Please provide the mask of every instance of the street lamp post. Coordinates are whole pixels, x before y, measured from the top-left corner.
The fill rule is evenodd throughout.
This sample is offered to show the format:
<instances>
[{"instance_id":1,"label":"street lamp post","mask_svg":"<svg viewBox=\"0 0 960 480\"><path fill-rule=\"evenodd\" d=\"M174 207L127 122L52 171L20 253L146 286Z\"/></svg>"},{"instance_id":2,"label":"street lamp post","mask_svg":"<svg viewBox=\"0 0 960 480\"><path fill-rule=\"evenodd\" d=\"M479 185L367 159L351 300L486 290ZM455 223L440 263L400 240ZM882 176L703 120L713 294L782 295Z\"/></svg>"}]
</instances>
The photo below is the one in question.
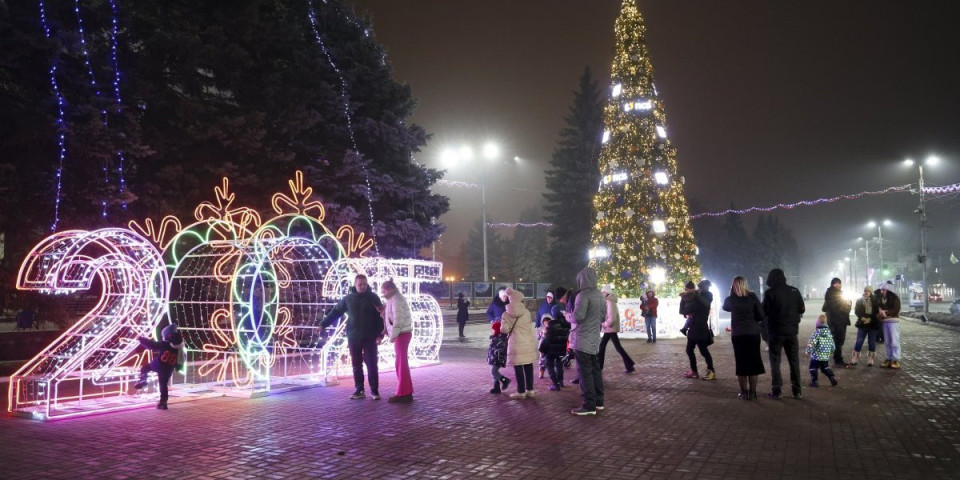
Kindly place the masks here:
<instances>
[{"instance_id":1,"label":"street lamp post","mask_svg":"<svg viewBox=\"0 0 960 480\"><path fill-rule=\"evenodd\" d=\"M918 188L920 200L919 208L914 212L920 214L920 251L918 256L918 260L921 264L922 276L923 316L929 312L929 298L927 280L927 243L926 239L927 221L925 206L925 189L923 171L923 163L930 165L934 165L939 162L939 158L935 156L930 156L923 162L917 162L919 174L919 179ZM910 167L914 164L914 160L908 159L903 162Z\"/></svg>"},{"instance_id":2,"label":"street lamp post","mask_svg":"<svg viewBox=\"0 0 960 480\"><path fill-rule=\"evenodd\" d=\"M486 197L485 193L487 180L487 162L482 162L481 175L481 203L482 223L483 261L483 281L488 283L489 279L487 230ZM449 150L443 153L444 162L464 161L468 162L473 159L473 150L468 146L463 146L457 151ZM483 148L483 155L486 160L491 160L497 158L500 152L498 147L492 143L486 143Z\"/></svg>"}]
</instances>

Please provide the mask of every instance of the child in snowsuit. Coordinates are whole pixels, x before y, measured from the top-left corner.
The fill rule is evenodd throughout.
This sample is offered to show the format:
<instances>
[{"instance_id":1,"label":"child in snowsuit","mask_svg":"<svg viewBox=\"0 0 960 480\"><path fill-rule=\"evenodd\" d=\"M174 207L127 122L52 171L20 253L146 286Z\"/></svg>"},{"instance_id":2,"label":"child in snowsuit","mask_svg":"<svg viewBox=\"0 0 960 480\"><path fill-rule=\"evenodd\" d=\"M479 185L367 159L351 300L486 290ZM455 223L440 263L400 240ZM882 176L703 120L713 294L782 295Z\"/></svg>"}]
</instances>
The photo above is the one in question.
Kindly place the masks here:
<instances>
[{"instance_id":1,"label":"child in snowsuit","mask_svg":"<svg viewBox=\"0 0 960 480\"><path fill-rule=\"evenodd\" d=\"M815 331L812 333L806 348L806 353L811 356L811 361L809 367L811 378L810 387L818 387L818 370L823 372L827 376L830 381L832 386L836 386L838 382L832 370L829 365L829 361L835 350L835 346L832 335L826 323L826 315L822 314L818 317Z\"/></svg>"},{"instance_id":2,"label":"child in snowsuit","mask_svg":"<svg viewBox=\"0 0 960 480\"><path fill-rule=\"evenodd\" d=\"M161 333L162 340L158 342L145 337L139 337L139 341L142 346L152 351L152 360L148 365L144 365L141 369L139 381L133 387L139 390L147 385L147 376L150 371L157 372L160 392L160 399L156 409L167 410L168 392L169 381L178 364L179 352L183 345L183 339L175 323L164 328Z\"/></svg>"},{"instance_id":3,"label":"child in snowsuit","mask_svg":"<svg viewBox=\"0 0 960 480\"><path fill-rule=\"evenodd\" d=\"M500 332L501 322L496 320L491 326L493 333L490 337L490 343L488 351L488 364L491 365L491 372L494 381L494 385L490 392L492 394L499 394L508 387L510 380L500 373L500 368L506 366L507 340L507 335Z\"/></svg>"}]
</instances>

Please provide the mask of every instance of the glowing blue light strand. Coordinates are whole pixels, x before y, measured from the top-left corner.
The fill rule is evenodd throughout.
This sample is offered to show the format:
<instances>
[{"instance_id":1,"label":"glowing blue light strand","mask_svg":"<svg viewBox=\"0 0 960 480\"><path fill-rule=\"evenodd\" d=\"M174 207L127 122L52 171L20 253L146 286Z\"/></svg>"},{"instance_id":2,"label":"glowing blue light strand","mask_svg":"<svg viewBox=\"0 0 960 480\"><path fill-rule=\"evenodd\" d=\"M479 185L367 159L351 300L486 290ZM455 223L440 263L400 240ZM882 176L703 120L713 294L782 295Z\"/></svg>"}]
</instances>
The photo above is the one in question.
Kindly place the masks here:
<instances>
[{"instance_id":1,"label":"glowing blue light strand","mask_svg":"<svg viewBox=\"0 0 960 480\"><path fill-rule=\"evenodd\" d=\"M350 105L346 80L327 48L318 30L315 10L313 0L308 1L308 15L312 32L316 41L327 61L338 77L340 82L340 93L352 147L354 152L359 155L359 151L356 140L352 123L352 116L350 112ZM369 178L369 171L365 166L362 168L366 185L366 195L368 202L368 211L370 219L371 235L374 241L374 248L377 255L379 256L378 244L373 212L372 190Z\"/></svg>"},{"instance_id":2,"label":"glowing blue light strand","mask_svg":"<svg viewBox=\"0 0 960 480\"><path fill-rule=\"evenodd\" d=\"M57 67L55 58L49 71L51 86L57 100L58 110L57 125L58 153L59 159L56 174L57 185L54 206L54 219L51 227L51 231L55 231L59 223L59 209L62 192L62 176L64 161L66 157L66 143L65 138L66 124L64 118L64 100L59 88L56 76ZM41 24L44 32L45 38L51 38L51 31L46 17L45 4L43 0L38 0Z\"/></svg>"},{"instance_id":3,"label":"glowing blue light strand","mask_svg":"<svg viewBox=\"0 0 960 480\"><path fill-rule=\"evenodd\" d=\"M116 112L119 115L122 109L122 99L120 86L121 78L118 57L118 8L115 0L110 0L111 16L111 56L114 69L114 75L113 84ZM123 152L118 149L117 154L119 160L118 165L119 183L122 208L125 212L127 208L127 203L123 197L125 190L125 185L124 168L125 158Z\"/></svg>"}]
</instances>

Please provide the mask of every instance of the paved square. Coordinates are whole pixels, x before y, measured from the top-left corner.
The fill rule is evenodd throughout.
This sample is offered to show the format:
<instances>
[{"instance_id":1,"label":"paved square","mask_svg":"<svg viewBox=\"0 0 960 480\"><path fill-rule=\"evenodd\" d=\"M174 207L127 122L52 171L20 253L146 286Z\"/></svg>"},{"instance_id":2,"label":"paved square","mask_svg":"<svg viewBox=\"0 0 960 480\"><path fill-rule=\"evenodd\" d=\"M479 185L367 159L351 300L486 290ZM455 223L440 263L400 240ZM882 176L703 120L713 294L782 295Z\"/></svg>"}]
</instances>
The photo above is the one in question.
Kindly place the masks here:
<instances>
[{"instance_id":1,"label":"paved square","mask_svg":"<svg viewBox=\"0 0 960 480\"><path fill-rule=\"evenodd\" d=\"M717 367L717 382L682 379L687 363L681 340L663 340L651 345L640 339L623 342L637 363L637 373L626 375L614 349L608 348L605 374L607 409L595 417L574 417L567 412L580 401L575 385L560 392L547 391L547 380L538 380L536 399L517 401L488 393L491 382L486 362L487 324L468 324L468 342L457 342L455 325L448 324L441 365L413 370L415 403L394 405L382 400L350 401L351 380L334 387L308 389L256 399L216 398L172 405L169 411L146 409L46 423L11 417L0 418L0 476L7 479L50 478L174 478L178 479L311 478L519 478L568 479L591 478L960 478L960 332L905 320L903 327L904 368L899 371L861 366L838 371L839 387L804 388L804 399L739 401L729 336L719 337L711 348ZM392 371L381 372L381 393L388 397L397 384ZM813 316L807 315L800 326L802 345L812 329ZM760 378L761 397L769 390L770 372ZM846 345L851 349L855 332L851 327ZM804 386L810 380L802 357Z\"/></svg>"}]
</instances>

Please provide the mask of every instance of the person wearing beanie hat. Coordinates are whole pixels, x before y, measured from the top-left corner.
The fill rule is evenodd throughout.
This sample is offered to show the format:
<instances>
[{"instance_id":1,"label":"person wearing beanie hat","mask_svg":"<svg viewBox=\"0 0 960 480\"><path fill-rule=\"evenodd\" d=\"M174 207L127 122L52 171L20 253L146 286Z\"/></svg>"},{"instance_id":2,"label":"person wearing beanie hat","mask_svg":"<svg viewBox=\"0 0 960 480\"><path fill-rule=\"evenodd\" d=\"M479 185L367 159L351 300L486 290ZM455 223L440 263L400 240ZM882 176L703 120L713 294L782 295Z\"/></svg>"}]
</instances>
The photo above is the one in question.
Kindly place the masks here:
<instances>
[{"instance_id":1,"label":"person wearing beanie hat","mask_svg":"<svg viewBox=\"0 0 960 480\"><path fill-rule=\"evenodd\" d=\"M852 308L852 302L844 297L842 290L842 283L840 278L833 278L829 287L825 293L824 302L821 311L825 313L827 318L827 325L832 336L835 347L833 354L833 359L836 366L840 368L848 368L847 363L843 360L842 351L845 340L847 327L851 324L849 316Z\"/></svg>"},{"instance_id":2,"label":"person wearing beanie hat","mask_svg":"<svg viewBox=\"0 0 960 480\"><path fill-rule=\"evenodd\" d=\"M620 330L620 320L617 302L618 298L613 292L612 285L606 284L602 286L601 290L606 302L606 312L605 319L601 326L602 336L599 347L598 356L601 371L604 365L606 344L612 340L615 349L621 355L624 365L626 373L631 373L635 371L635 363L623 348L619 340L618 333Z\"/></svg>"},{"instance_id":3,"label":"person wearing beanie hat","mask_svg":"<svg viewBox=\"0 0 960 480\"><path fill-rule=\"evenodd\" d=\"M501 322L498 321L491 324L492 333L488 350L488 363L491 367L491 372L494 381L494 385L490 392L492 394L499 394L508 387L510 380L500 373L500 368L506 366L507 336L501 332Z\"/></svg>"},{"instance_id":4,"label":"person wearing beanie hat","mask_svg":"<svg viewBox=\"0 0 960 480\"><path fill-rule=\"evenodd\" d=\"M157 341L144 337L138 337L140 345L152 351L152 361L141 368L139 380L133 387L138 390L146 387L148 373L152 371L157 373L160 393L160 399L156 409L167 410L169 381L178 364L179 353L184 343L183 339L176 324L172 323L161 331L161 341Z\"/></svg>"}]
</instances>

